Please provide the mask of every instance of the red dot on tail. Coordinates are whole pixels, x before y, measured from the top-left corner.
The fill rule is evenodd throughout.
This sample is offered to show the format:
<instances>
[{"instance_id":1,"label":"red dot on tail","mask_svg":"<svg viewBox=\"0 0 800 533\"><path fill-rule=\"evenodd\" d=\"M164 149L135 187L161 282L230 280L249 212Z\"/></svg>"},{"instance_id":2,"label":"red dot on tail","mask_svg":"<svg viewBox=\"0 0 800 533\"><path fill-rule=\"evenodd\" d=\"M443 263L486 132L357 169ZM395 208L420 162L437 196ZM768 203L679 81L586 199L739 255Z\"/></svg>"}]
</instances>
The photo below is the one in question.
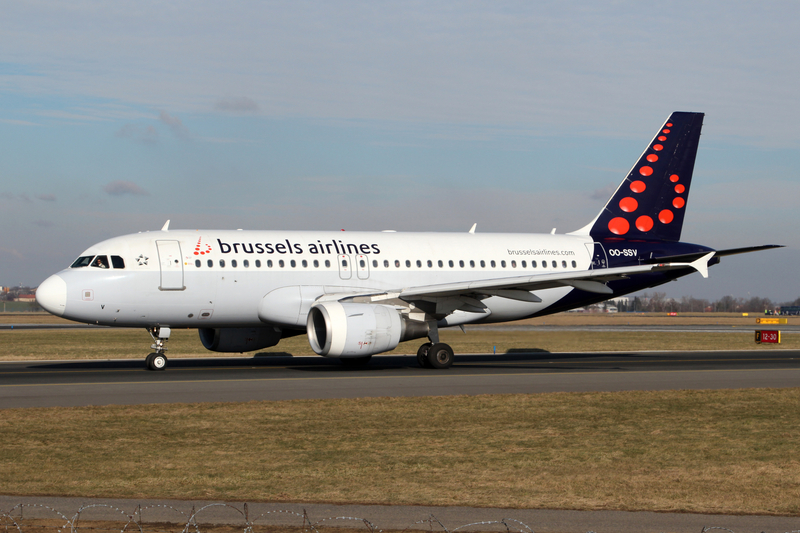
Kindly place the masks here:
<instances>
[{"instance_id":1,"label":"red dot on tail","mask_svg":"<svg viewBox=\"0 0 800 533\"><path fill-rule=\"evenodd\" d=\"M644 166L639 169L639 173L643 176L649 176L653 174L653 169L648 166Z\"/></svg>"},{"instance_id":2,"label":"red dot on tail","mask_svg":"<svg viewBox=\"0 0 800 533\"><path fill-rule=\"evenodd\" d=\"M643 181L639 180L636 180L630 184L630 188L633 192L638 193L644 192L646 189L646 185Z\"/></svg>"},{"instance_id":3,"label":"red dot on tail","mask_svg":"<svg viewBox=\"0 0 800 533\"><path fill-rule=\"evenodd\" d=\"M676 185L674 189L676 193L680 194L685 192L685 188L683 185L679 184L677 185Z\"/></svg>"},{"instance_id":4,"label":"red dot on tail","mask_svg":"<svg viewBox=\"0 0 800 533\"><path fill-rule=\"evenodd\" d=\"M609 221L608 226L609 230L613 233L617 235L624 235L629 231L630 227L628 221L620 217L616 217Z\"/></svg>"},{"instance_id":5,"label":"red dot on tail","mask_svg":"<svg viewBox=\"0 0 800 533\"><path fill-rule=\"evenodd\" d=\"M652 163L658 161L658 156L654 154L651 154L646 157L647 161Z\"/></svg>"},{"instance_id":6,"label":"red dot on tail","mask_svg":"<svg viewBox=\"0 0 800 533\"><path fill-rule=\"evenodd\" d=\"M669 210L665 209L660 212L658 217L660 222L664 224L668 224L672 222L674 218L674 214Z\"/></svg>"},{"instance_id":7,"label":"red dot on tail","mask_svg":"<svg viewBox=\"0 0 800 533\"><path fill-rule=\"evenodd\" d=\"M628 212L634 212L638 207L638 201L631 197L626 197L619 201L619 206L623 211Z\"/></svg>"},{"instance_id":8,"label":"red dot on tail","mask_svg":"<svg viewBox=\"0 0 800 533\"><path fill-rule=\"evenodd\" d=\"M662 142L667 140L667 137L662 135L663 136L658 136L657 140L662 141Z\"/></svg>"},{"instance_id":9,"label":"red dot on tail","mask_svg":"<svg viewBox=\"0 0 800 533\"><path fill-rule=\"evenodd\" d=\"M669 178L671 182L675 183L675 182L679 181L679 176L675 174L674 174L669 177Z\"/></svg>"},{"instance_id":10,"label":"red dot on tail","mask_svg":"<svg viewBox=\"0 0 800 533\"><path fill-rule=\"evenodd\" d=\"M199 252L194 252L194 255L199 255Z\"/></svg>"},{"instance_id":11,"label":"red dot on tail","mask_svg":"<svg viewBox=\"0 0 800 533\"><path fill-rule=\"evenodd\" d=\"M656 144L653 146L653 150L658 151L659 151L663 150L663 146L660 144Z\"/></svg>"},{"instance_id":12,"label":"red dot on tail","mask_svg":"<svg viewBox=\"0 0 800 533\"><path fill-rule=\"evenodd\" d=\"M636 226L640 231L645 232L649 231L653 226L653 221L651 217L647 216L642 216L636 219Z\"/></svg>"},{"instance_id":13,"label":"red dot on tail","mask_svg":"<svg viewBox=\"0 0 800 533\"><path fill-rule=\"evenodd\" d=\"M684 199L680 197L676 197L673 201L672 203L674 207L679 209L684 207L685 203Z\"/></svg>"},{"instance_id":14,"label":"red dot on tail","mask_svg":"<svg viewBox=\"0 0 800 533\"><path fill-rule=\"evenodd\" d=\"M671 123L667 123L666 125L667 127L671 127L674 125Z\"/></svg>"},{"instance_id":15,"label":"red dot on tail","mask_svg":"<svg viewBox=\"0 0 800 533\"><path fill-rule=\"evenodd\" d=\"M668 129L664 129L663 128L662 133L666 134L670 133L670 130Z\"/></svg>"}]
</instances>

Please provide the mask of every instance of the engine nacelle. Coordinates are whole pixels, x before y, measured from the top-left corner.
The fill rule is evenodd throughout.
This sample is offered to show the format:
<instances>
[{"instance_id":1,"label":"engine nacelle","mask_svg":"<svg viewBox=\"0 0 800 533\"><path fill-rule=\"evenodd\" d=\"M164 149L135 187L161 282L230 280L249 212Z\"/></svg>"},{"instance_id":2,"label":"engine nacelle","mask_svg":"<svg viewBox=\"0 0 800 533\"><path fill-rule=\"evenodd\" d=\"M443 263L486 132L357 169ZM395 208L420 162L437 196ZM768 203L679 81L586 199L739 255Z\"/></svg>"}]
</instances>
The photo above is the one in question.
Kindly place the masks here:
<instances>
[{"instance_id":1,"label":"engine nacelle","mask_svg":"<svg viewBox=\"0 0 800 533\"><path fill-rule=\"evenodd\" d=\"M256 328L199 328L199 336L204 347L209 350L219 352L245 352L257 350L277 345L282 336L281 330L273 327L260 327Z\"/></svg>"},{"instance_id":2,"label":"engine nacelle","mask_svg":"<svg viewBox=\"0 0 800 533\"><path fill-rule=\"evenodd\" d=\"M323 356L344 358L363 357L391 350L395 348L403 338L407 328L400 314L393 306L356 303L342 303L334 301L315 304L310 310L307 319L307 333L310 345L316 353Z\"/></svg>"}]
</instances>

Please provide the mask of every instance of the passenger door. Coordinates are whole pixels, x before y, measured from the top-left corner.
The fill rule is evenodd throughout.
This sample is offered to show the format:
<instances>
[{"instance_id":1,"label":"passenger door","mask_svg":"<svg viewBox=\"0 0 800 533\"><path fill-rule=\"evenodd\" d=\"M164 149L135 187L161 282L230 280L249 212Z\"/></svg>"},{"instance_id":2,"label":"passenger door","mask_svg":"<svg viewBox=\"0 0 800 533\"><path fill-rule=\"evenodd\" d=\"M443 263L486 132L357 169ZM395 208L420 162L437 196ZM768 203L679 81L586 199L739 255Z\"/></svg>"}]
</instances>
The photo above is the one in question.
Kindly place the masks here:
<instances>
[{"instance_id":1,"label":"passenger door","mask_svg":"<svg viewBox=\"0 0 800 533\"><path fill-rule=\"evenodd\" d=\"M181 254L180 243L175 240L157 240L156 243L158 251L160 270L160 290L185 290L184 279L183 262Z\"/></svg>"}]
</instances>

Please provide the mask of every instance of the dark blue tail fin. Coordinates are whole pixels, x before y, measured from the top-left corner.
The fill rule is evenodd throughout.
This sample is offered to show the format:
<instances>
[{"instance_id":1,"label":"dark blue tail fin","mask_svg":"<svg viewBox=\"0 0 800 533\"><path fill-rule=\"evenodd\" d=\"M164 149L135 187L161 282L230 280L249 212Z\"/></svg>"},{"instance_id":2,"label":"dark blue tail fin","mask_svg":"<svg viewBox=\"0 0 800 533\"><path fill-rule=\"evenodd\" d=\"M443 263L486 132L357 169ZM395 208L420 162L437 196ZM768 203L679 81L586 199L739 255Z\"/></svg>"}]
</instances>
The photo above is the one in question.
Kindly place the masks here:
<instances>
[{"instance_id":1,"label":"dark blue tail fin","mask_svg":"<svg viewBox=\"0 0 800 533\"><path fill-rule=\"evenodd\" d=\"M682 227L703 120L704 113L674 112L664 124L594 222L588 226L588 233L596 240L613 238L679 241Z\"/></svg>"}]
</instances>

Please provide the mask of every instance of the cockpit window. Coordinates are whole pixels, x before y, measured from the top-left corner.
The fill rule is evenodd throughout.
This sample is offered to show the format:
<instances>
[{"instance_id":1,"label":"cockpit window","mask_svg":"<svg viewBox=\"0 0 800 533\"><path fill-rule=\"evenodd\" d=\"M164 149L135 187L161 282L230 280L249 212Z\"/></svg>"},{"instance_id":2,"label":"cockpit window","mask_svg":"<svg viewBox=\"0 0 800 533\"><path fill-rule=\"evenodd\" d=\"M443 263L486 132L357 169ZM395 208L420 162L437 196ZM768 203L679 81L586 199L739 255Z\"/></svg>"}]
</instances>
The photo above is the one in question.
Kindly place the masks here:
<instances>
[{"instance_id":1,"label":"cockpit window","mask_svg":"<svg viewBox=\"0 0 800 533\"><path fill-rule=\"evenodd\" d=\"M75 260L75 262L71 266L71 268L75 268L86 267L90 265L94 256L82 256Z\"/></svg>"},{"instance_id":2,"label":"cockpit window","mask_svg":"<svg viewBox=\"0 0 800 533\"><path fill-rule=\"evenodd\" d=\"M90 266L99 268L103 268L105 269L109 268L109 264L107 256L101 255L96 257Z\"/></svg>"},{"instance_id":3,"label":"cockpit window","mask_svg":"<svg viewBox=\"0 0 800 533\"><path fill-rule=\"evenodd\" d=\"M125 266L123 258L119 256L113 255L111 257L113 268L117 269L121 269L125 268Z\"/></svg>"}]
</instances>

